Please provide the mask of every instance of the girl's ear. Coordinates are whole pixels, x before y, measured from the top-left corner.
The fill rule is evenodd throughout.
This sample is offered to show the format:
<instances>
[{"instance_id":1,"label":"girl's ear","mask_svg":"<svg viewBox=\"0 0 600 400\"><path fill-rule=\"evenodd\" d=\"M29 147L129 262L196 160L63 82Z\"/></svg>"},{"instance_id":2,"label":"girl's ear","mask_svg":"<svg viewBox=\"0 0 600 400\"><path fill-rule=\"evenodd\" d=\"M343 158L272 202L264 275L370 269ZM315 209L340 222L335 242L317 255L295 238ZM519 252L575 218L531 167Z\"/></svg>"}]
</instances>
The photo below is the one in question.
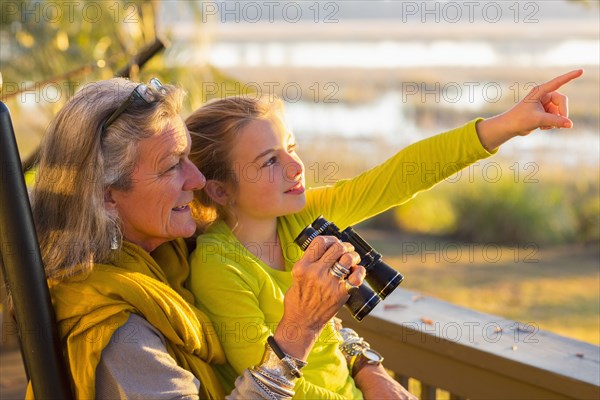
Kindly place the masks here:
<instances>
[{"instance_id":1,"label":"girl's ear","mask_svg":"<svg viewBox=\"0 0 600 400\"><path fill-rule=\"evenodd\" d=\"M230 203L230 196L226 186L224 183L214 180L207 180L205 187L203 189L210 198L215 202L220 205L225 206Z\"/></svg>"}]
</instances>

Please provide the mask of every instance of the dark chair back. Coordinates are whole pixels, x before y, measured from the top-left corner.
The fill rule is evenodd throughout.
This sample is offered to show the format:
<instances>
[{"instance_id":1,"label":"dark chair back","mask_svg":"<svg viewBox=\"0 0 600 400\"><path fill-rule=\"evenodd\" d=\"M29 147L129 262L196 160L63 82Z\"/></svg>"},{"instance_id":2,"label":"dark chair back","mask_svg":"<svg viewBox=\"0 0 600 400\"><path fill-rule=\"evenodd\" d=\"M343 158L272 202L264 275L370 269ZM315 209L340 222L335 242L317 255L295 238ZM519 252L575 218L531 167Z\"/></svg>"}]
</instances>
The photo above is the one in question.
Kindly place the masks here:
<instances>
[{"instance_id":1,"label":"dark chair back","mask_svg":"<svg viewBox=\"0 0 600 400\"><path fill-rule=\"evenodd\" d=\"M73 397L56 325L54 310L51 303L36 234L19 154L9 111L4 103L0 101L0 252L5 280L13 301L15 315L25 367L32 384L35 399L69 399Z\"/></svg>"}]
</instances>

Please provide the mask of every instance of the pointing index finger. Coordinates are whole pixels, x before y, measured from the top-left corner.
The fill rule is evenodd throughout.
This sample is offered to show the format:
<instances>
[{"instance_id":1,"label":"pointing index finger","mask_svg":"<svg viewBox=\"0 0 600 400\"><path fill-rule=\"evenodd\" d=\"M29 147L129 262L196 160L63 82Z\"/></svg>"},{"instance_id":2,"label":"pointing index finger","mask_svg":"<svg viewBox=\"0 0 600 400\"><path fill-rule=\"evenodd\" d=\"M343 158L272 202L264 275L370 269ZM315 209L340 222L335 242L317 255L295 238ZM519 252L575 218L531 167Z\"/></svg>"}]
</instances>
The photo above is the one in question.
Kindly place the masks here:
<instances>
[{"instance_id":1,"label":"pointing index finger","mask_svg":"<svg viewBox=\"0 0 600 400\"><path fill-rule=\"evenodd\" d=\"M579 77L583 74L583 69L577 69L579 70L574 70L559 76L540 85L533 89L527 97L531 100L540 100L543 96L556 90L570 81Z\"/></svg>"}]
</instances>

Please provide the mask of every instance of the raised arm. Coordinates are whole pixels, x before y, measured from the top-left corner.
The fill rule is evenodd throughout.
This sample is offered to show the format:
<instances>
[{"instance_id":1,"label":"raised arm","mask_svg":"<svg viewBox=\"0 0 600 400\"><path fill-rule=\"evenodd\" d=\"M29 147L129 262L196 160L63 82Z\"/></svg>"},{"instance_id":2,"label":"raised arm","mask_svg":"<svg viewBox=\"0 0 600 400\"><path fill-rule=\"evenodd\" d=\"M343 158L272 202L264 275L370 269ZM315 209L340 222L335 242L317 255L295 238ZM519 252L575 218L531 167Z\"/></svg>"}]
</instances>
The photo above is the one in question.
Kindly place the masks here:
<instances>
[{"instance_id":1,"label":"raised arm","mask_svg":"<svg viewBox=\"0 0 600 400\"><path fill-rule=\"evenodd\" d=\"M575 70L551 80L532 89L524 99L506 112L488 119L470 122L462 127L419 141L401 150L387 161L352 179L341 181L331 187L324 187L312 191L304 211L310 220L321 214L341 227L354 224L408 200L421 191L425 190L478 160L491 156L499 146L516 136L524 136L536 129L569 128L574 125L568 117L568 98L557 91L560 87L584 74L582 70Z\"/></svg>"},{"instance_id":2,"label":"raised arm","mask_svg":"<svg viewBox=\"0 0 600 400\"><path fill-rule=\"evenodd\" d=\"M556 128L570 128L574 125L568 117L568 98L559 92L559 88L584 74L582 68L564 74L533 88L522 101L506 112L496 116L479 122L477 126L477 131L482 145L489 151L493 151L501 145L516 136L524 136L539 128L544 130Z\"/></svg>"}]
</instances>

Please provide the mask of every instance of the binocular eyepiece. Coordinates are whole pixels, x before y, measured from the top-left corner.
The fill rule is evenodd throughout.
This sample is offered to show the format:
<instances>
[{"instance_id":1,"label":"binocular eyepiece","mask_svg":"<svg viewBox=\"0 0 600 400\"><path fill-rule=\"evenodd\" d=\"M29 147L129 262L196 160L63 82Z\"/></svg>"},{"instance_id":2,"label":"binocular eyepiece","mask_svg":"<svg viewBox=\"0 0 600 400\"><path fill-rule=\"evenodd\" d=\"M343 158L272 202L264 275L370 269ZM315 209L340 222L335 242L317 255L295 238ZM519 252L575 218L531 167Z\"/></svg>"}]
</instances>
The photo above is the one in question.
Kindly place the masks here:
<instances>
[{"instance_id":1,"label":"binocular eyepiece","mask_svg":"<svg viewBox=\"0 0 600 400\"><path fill-rule=\"evenodd\" d=\"M307 226L296 238L294 242L305 250L318 235L327 235L334 236L344 242L351 243L361 258L360 264L366 269L366 280L369 285L365 283L350 291L350 297L345 304L354 318L360 321L373 310L376 305L390 294L403 280L403 276L383 261L381 254L376 251L359 235L350 226L342 231L333 223L320 216L312 224Z\"/></svg>"}]
</instances>

